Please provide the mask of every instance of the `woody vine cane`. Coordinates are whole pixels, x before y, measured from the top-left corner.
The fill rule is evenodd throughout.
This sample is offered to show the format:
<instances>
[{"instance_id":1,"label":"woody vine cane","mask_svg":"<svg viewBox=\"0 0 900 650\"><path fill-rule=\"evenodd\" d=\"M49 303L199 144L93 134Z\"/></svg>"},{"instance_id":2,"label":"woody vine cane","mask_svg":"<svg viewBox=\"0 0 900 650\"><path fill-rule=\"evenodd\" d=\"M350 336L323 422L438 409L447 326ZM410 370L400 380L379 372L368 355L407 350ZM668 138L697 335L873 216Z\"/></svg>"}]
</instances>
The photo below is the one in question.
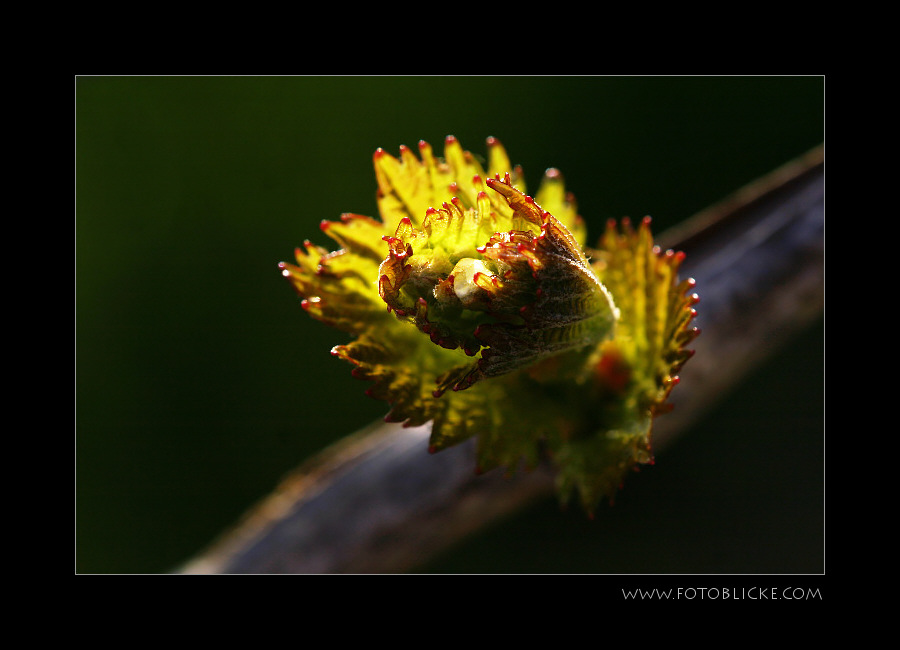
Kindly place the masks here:
<instances>
[{"instance_id":1,"label":"woody vine cane","mask_svg":"<svg viewBox=\"0 0 900 650\"><path fill-rule=\"evenodd\" d=\"M730 296L720 290L722 283L716 275L722 271L726 274L721 277L727 278L729 269L744 264L752 265L752 260L760 258L759 251L748 249L744 257L732 257L722 265L722 255L716 256L707 244L712 243L717 245L711 248L720 248L721 241L749 241L749 238L743 236L741 229L745 230L752 227L755 231L754 241L758 242L760 225L764 222L771 232L771 237L761 244L770 248L774 246L787 246L784 251L789 254L784 256L785 268L780 270L771 266L766 271L767 279L771 279L774 274L783 273L781 280L791 279L791 282L783 281L772 284L767 284L763 289L762 297L771 299L780 304L786 304L785 300L776 300L776 294L783 294L793 292L797 294L789 303L793 305L812 305L807 311L814 313L820 297L820 277L819 260L815 253L820 237L816 229L821 227L821 220L816 211L821 199L821 189L815 185L816 179L815 175L810 176L809 172L820 172L821 163L806 158L798 164L784 169L773 175L761 184L756 184L725 203L704 215L698 215L697 219L692 220L687 226L672 234L678 240L686 243L689 252L688 263L693 259L697 262L692 268L692 274L701 277L700 287L705 286L707 279L716 279L712 286L716 287L712 294L712 301L709 296L705 295L703 304L704 313L709 315L704 325L717 324L720 318L729 318L728 314L733 314L740 306L735 303L742 300L741 296ZM489 250L483 245L453 248L449 245L445 245L446 240L436 238L432 241L426 239L415 232L405 233L399 229L392 235L382 235L382 237L401 239L397 237L398 232L404 238L409 238L417 244L426 244L431 243L431 264L421 264L418 270L422 270L426 273L436 268L443 264L445 269L452 262L451 270L459 267L462 271L463 280L457 283L455 275L452 281L447 280L453 274L449 273L444 277L437 273L438 280L434 284L435 288L442 282L444 289L451 289L461 303L465 300L468 304L463 308L469 308L473 311L477 311L479 294L472 294L477 290L489 291L492 287L496 289L497 285L492 278L489 286L482 287L479 283L487 285L486 278L478 275L479 273L484 275L501 276L499 265L491 266L498 262L490 257L485 260L476 256ZM397 324L406 326L406 331L420 337L437 349L442 350L446 349L434 345L432 337L435 331L441 332L437 338L454 333L453 325L459 323L452 320L442 320L442 317L451 316L460 319L470 318L468 324L476 322L476 328L483 324L487 327L499 324L499 328L511 328L513 341L520 341L522 337L515 338L522 333L522 322L518 322L509 317L508 312L504 318L498 318L496 314L484 313L465 314L462 310L455 312L449 309L446 303L451 301L453 296L443 295L445 299L441 305L435 302L434 307L422 314L418 312L407 312L403 309L404 305L400 302L401 316L405 321L396 320ZM683 427L686 421L685 415L689 419L702 410L703 403L711 400L718 389L727 388L729 376L729 367L736 370L731 374L740 375L741 368L745 368L751 355L736 352L735 346L731 346L728 359L717 358L719 380L714 387L706 381L707 385L701 385L704 390L693 390L688 392L676 391L672 394L673 400L679 402L679 408L671 415L659 419L654 436L654 446L658 447L660 442L665 440L667 428L664 423L668 420L672 426L668 427L671 430ZM338 487L343 482L352 482L350 474L357 472L362 473L363 466L369 466L373 465L371 454L377 454L381 445L385 450L391 443L387 442L388 438L393 439L394 435L383 430L380 435L380 442L368 447L368 451L359 451L367 445L359 445L355 443L348 443L343 450L328 455L333 463L324 460L314 471L306 473L306 484L326 477L329 484L320 494L323 498L329 489ZM495 495L496 499L480 499L476 496L474 500L478 502L482 512L490 511L491 503L502 509L509 503L507 488L512 484L520 487L509 489L516 490L524 494L529 490L520 488L524 485L534 485L536 491L541 492L547 484L547 478L552 475L547 469L545 465L540 465L536 471L518 474L513 481L502 480L497 483L496 478L497 473L489 473L478 480L481 487L496 484L500 485ZM492 374L490 365L486 364L487 370L482 377L478 377L470 387L463 387L459 390L453 392L452 387L441 392L440 387L432 389L431 398L437 400L448 396L471 395L473 390L480 385L487 385L500 379L507 381L513 380L514 385L527 385L535 383L540 379L540 374L536 379L533 371L524 370L520 368L513 368L505 373ZM540 215L542 220L539 227L533 212L531 222L526 217L523 221L535 227L519 232L531 232L532 242L546 233L551 231L555 226L549 217L544 216L543 212L551 212L545 209ZM559 373L561 363L552 364L548 362L558 355L567 361L578 357L579 352L584 354L584 349L576 346L576 350L565 349L557 355L551 354L540 358L535 365L542 368L555 367ZM708 363L703 360L702 354L685 366L682 374L689 376L688 383L692 382L690 369L695 368L693 375L703 384L707 377ZM475 450L476 444L464 444L441 452L432 457L433 459L448 458L448 463L455 462L453 458L457 458L463 453L469 453L470 449ZM713 346L720 346L719 333L722 328L705 326L705 335L698 339L698 347L702 347L704 339ZM629 237L636 238L635 233L639 233L647 226L643 224L629 231L626 227L625 231L611 229L615 236L613 240L621 243L627 241ZM500 239L499 243L516 242L515 254L526 255L529 250L526 239L516 241L515 236L510 236L506 239ZM420 299L425 299L426 307L428 302L427 297L421 290L422 285L418 285L419 295L411 292L405 298L409 304L421 305ZM463 493L458 491L457 496L462 495L457 501L458 507L463 508L468 499L469 507L473 502L474 490ZM347 228L364 225L371 226L376 220L369 220L365 222L359 222L355 219L346 218L340 223ZM476 364L483 359L484 355L477 356L477 352L470 357L465 355L465 351L456 350L456 357L446 357L455 359L461 358L467 361L477 360ZM753 283L753 268L740 268L736 275L740 276L746 282ZM654 256L673 262L678 260L677 256L653 251L652 245L649 249ZM332 472L339 470L343 462L345 470L352 465L355 469L348 474L342 474L343 478L338 479ZM804 314L791 313L784 316L785 322L793 320L800 321L808 317ZM344 261L345 254L341 253L327 257L323 256L327 264L332 264L332 261ZM594 414L588 413L587 415L581 414L582 422L594 422L603 421ZM554 250L549 247L549 243L553 243L553 238L544 236L551 241L547 244L536 243L535 247L546 246L545 248L537 248L541 254L547 255L547 250ZM780 213L783 223L771 223L772 219L765 218L767 213ZM367 553L357 550L356 556L358 561L356 566L364 566ZM618 336L624 330L619 330L610 337L602 341L601 347L606 346ZM515 217L515 207L522 209L522 204L518 204L515 200L506 203ZM392 308L392 313L388 313L387 309L383 305L381 313L389 316L393 319L397 319L396 312L396 306ZM533 352L536 350L538 354L532 356L538 356L547 350L546 346L532 346L529 350ZM484 445L480 439L476 454L481 460L484 456ZM581 317L586 313L591 314L590 309L572 310L571 314ZM770 317L766 320L766 325L777 326L779 331L785 331L785 327L778 327L776 320ZM542 453L549 448L544 441L539 441L538 447L538 453ZM560 249L565 250L572 260L580 261L578 257L571 253L571 247ZM620 308L616 325L624 319L623 314L629 310ZM422 432L417 429L409 430L411 436L421 438ZM695 298L691 295L685 297L687 303L680 303L685 307L689 306ZM570 341L564 337L557 338L547 337L544 341ZM584 373L572 372L570 367L569 377L585 377ZM522 261L514 257L508 268L502 270L507 271L511 268L515 270L514 263ZM354 563L351 559L344 563L343 567L352 570ZM308 493L299 500L308 502L315 497ZM558 176L552 173L550 182L554 184L560 182ZM574 227L568 232L577 231L578 221L568 220ZM264 540L258 540L257 551L266 547ZM539 192L537 196L546 203L548 194ZM416 536L407 524L406 531L411 539ZM774 200L782 209L772 211L771 206ZM253 553L246 549L242 559L247 560ZM607 280L611 275L596 274L598 279ZM798 241L805 241L807 245L802 246L805 253L798 248ZM397 425L383 425L393 431L400 429ZM457 377L472 376L455 370ZM275 537L274 529L270 529L269 542ZM478 372L480 368L470 366L468 372ZM585 501L585 493L582 489L580 494L582 502L588 505ZM588 327L582 329L596 332L603 328L592 328ZM609 488L610 482L593 484ZM382 294L391 295L383 288L378 297L383 299ZM457 327L456 334L462 336L466 333ZM340 268L346 271L348 267L337 267L333 264L329 270ZM301 564L292 565L308 571L311 564L307 563L307 569L303 569ZM323 300L313 302L315 306L323 306ZM521 278L512 278L520 281L519 287L526 286ZM446 326L441 330L437 330L434 323ZM556 261L567 258L562 255L551 259ZM401 160L397 163L402 166L402 160L408 153L401 153ZM594 256L595 251L590 251L592 261L600 258ZM752 341L747 337L748 349L752 349ZM422 245L419 250L427 251L430 247ZM561 184L550 186L557 190L561 189ZM614 302L616 291L609 291ZM429 234L423 224L419 230ZM513 277L513 273L499 279L508 279ZM512 281L502 287L516 286ZM297 551L301 556L305 553L298 546ZM583 480L578 489L590 482ZM344 278L351 277L352 273L343 273ZM308 558L315 554L307 551L305 554ZM714 272L709 270L717 266L722 267ZM325 568L322 570L335 570L333 563L330 568ZM476 199L485 199L480 194L476 194ZM798 182L808 185L797 188ZM559 235L555 235L557 242L563 238ZM272 557L272 562L278 564L279 560ZM783 221L784 214L789 215L787 221ZM780 312L776 309L770 312L776 315ZM569 322L577 322L577 318L570 318ZM450 376L445 369L444 373L445 379ZM319 278L327 277L325 273L320 273ZM396 285L391 284L388 288L397 289ZM437 378L437 373L434 368L430 369ZM526 210L528 205L528 201L523 199ZM555 382L551 381L547 383L552 388ZM784 209L785 205L790 205L789 211ZM420 429L428 429L430 425L425 425ZM283 487L287 486L292 482L288 480ZM539 199L538 204L545 208L546 204L541 204ZM473 247L476 255L467 257L472 254ZM518 379L512 378L516 374L520 375ZM458 255L460 250L467 255ZM590 358L592 353L588 353L585 358ZM613 422L615 419L607 419L606 422ZM374 541L370 546L379 546ZM590 301L579 303L590 305ZM469 347L469 353L473 351L474 347ZM522 448L530 449L530 445L526 445ZM388 241L389 245L394 246L394 242ZM415 247L413 247L413 259L415 256ZM583 273L578 268L575 273ZM514 329L514 325L519 325L519 329ZM384 260L375 267L383 265ZM288 558L282 557L280 561L284 561ZM533 274L531 280L537 280ZM598 356L594 350L594 359ZM350 451L356 446L356 452ZM516 348L512 348L521 351L522 347ZM637 403L637 400L632 400L632 404ZM403 547L402 543L394 546ZM799 231L801 239L796 236ZM557 475L564 474L558 470ZM791 254L792 246L795 254ZM755 299L759 304L759 296ZM431 332L425 332L429 327ZM266 566L265 563L256 566ZM511 185L504 183L507 188ZM713 261L712 267L708 262ZM482 188L479 192L486 192ZM411 218L410 225L414 225ZM812 256L808 255L812 249ZM698 269L700 273L693 273ZM592 286L587 282L585 286ZM559 422L566 422L562 418ZM382 566L389 566L389 564L382 564ZM505 174L502 180L506 181ZM520 248L521 243L526 245ZM455 452L460 449L459 455ZM530 263L529 268L534 269ZM448 210L447 206L441 207ZM411 288L416 289L416 284ZM746 290L741 292L746 295ZM223 548L220 544L219 551ZM556 195L566 196L560 193ZM467 274L466 271L474 271ZM561 374L565 377L565 371ZM696 399L702 394L702 398ZM354 458L348 458L348 454ZM285 490L281 490L283 496ZM353 524L347 524L350 528ZM233 535L231 541L235 541ZM494 179L502 182L499 178ZM420 317L417 322L416 316ZM565 214L563 210L559 213ZM462 260L473 260L464 262ZM614 281L609 283L615 285ZM447 513L445 508L445 519ZM712 340L709 339L712 333ZM470 400L475 399L469 396ZM271 514L271 507L268 512ZM329 225L327 229L332 229ZM600 358L604 358L601 353ZM555 463L558 459L553 459ZM672 241L671 237L668 241ZM498 243L495 239L494 243Z\"/></svg>"}]
</instances>

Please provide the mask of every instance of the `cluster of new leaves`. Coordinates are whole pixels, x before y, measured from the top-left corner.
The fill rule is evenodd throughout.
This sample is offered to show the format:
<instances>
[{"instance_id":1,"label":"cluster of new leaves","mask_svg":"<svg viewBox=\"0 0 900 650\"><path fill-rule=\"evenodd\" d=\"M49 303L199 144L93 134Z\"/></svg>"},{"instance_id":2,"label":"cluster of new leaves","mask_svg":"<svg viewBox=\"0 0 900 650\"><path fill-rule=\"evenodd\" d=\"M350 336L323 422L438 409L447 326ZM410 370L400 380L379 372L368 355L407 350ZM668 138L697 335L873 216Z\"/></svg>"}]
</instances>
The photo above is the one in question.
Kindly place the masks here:
<instances>
[{"instance_id":1,"label":"cluster of new leaves","mask_svg":"<svg viewBox=\"0 0 900 650\"><path fill-rule=\"evenodd\" d=\"M620 228L611 223L589 259L585 252L585 229L558 171L548 169L534 198L527 195L520 169L511 166L504 148L493 138L488 140L487 170L451 136L440 159L426 142L419 143L419 158L403 146L398 159L378 149L374 157L380 220L350 213L320 226L341 248L332 252L308 242L296 252L296 264L280 264L312 316L355 336L352 342L334 347L333 354L354 364L353 375L371 382L367 393L392 405L386 419L414 426L432 421L431 451L437 451L476 435L480 470L534 464L545 454L557 465L559 486L564 498L577 491L588 510L616 489L628 469L650 460L649 443L652 418L663 410L679 368L691 354L684 347L697 333L689 326L697 296L685 296L691 283L677 281L680 256L654 247L646 219L636 230L625 220Z\"/></svg>"}]
</instances>

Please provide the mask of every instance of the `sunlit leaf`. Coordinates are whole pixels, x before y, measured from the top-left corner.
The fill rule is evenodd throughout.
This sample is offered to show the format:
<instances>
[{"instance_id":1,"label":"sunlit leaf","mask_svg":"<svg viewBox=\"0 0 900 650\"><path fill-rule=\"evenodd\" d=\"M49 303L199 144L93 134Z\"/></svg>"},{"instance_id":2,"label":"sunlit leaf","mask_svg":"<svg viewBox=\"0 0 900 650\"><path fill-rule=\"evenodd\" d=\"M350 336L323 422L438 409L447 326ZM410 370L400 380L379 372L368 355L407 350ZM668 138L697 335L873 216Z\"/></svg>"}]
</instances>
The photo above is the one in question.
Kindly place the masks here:
<instances>
[{"instance_id":1,"label":"sunlit leaf","mask_svg":"<svg viewBox=\"0 0 900 650\"><path fill-rule=\"evenodd\" d=\"M666 400L691 352L684 348L698 332L690 327L696 295L687 295L693 284L676 277L682 255L655 248L647 219L636 229L627 221L609 224L595 249L585 250L585 226L558 170L548 169L534 198L527 196L523 176L496 138L488 139L487 170L452 137L446 138L443 157L437 157L428 143L419 143L419 156L404 146L396 158L379 149L373 157L380 219L347 214L338 221L322 223L322 230L340 246L334 252L308 242L296 250L295 262L280 265L311 316L355 336L354 341L334 348L332 353L353 365L353 375L370 383L366 393L391 405L385 420L416 426L432 421L432 453L476 436L479 469L531 467L546 457L556 466L562 498L577 494L589 512L603 496L611 496L630 468L651 461L650 441L653 418L666 411Z\"/></svg>"}]
</instances>

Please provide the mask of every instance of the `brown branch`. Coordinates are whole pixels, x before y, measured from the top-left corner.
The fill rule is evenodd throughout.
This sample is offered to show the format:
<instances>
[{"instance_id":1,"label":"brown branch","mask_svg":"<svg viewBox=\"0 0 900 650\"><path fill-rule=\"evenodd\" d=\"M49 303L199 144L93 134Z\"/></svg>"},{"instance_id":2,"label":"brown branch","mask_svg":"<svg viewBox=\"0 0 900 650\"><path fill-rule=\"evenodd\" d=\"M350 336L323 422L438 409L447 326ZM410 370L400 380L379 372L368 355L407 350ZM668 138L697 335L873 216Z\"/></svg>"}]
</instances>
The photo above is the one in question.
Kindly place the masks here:
<instances>
[{"instance_id":1,"label":"brown branch","mask_svg":"<svg viewBox=\"0 0 900 650\"><path fill-rule=\"evenodd\" d=\"M179 570L184 573L333 573L400 572L421 565L456 541L552 490L554 477L548 466L508 478L498 471L476 476L474 446L472 441L430 456L426 451L430 426L407 429L395 424L377 423L335 444L291 474L232 530ZM662 244L688 253L681 272L697 279L702 295L698 323L704 332L695 342L696 355L682 370L683 385L671 395L676 410L655 421L653 443L657 452L671 443L744 376L822 312L824 303L824 151L819 148L739 191L659 237Z\"/></svg>"}]
</instances>

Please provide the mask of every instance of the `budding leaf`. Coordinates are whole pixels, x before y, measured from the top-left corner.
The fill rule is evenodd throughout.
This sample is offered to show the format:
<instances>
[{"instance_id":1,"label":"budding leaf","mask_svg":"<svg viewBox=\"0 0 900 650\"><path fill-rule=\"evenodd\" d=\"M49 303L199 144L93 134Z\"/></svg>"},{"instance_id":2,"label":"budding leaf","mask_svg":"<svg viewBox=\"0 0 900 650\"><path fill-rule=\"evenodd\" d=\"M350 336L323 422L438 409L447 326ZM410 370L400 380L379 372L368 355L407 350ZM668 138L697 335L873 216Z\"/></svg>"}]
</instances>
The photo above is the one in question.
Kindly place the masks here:
<instances>
[{"instance_id":1,"label":"budding leaf","mask_svg":"<svg viewBox=\"0 0 900 650\"><path fill-rule=\"evenodd\" d=\"M282 271L300 295L310 315L355 337L349 344L336 346L332 353L354 365L353 375L371 383L366 393L391 405L385 420L416 426L433 421L430 450L438 451L475 435L480 470L536 464L546 454L557 467L560 493L566 499L576 493L588 511L616 489L628 469L649 461L652 418L665 411L665 402L690 351L683 348L698 332L690 327L696 295L684 295L693 284L676 278L681 256L654 247L647 219L635 230L628 221L609 225L595 249L586 254L584 225L558 171L548 169L534 198L527 195L522 176L496 138L488 140L487 170L451 136L440 159L425 142L419 144L419 158L403 146L398 159L378 149L374 157L380 220L346 213L338 222L322 222L322 228L341 248L332 252L308 242L296 251L296 263L281 263Z\"/></svg>"}]
</instances>

